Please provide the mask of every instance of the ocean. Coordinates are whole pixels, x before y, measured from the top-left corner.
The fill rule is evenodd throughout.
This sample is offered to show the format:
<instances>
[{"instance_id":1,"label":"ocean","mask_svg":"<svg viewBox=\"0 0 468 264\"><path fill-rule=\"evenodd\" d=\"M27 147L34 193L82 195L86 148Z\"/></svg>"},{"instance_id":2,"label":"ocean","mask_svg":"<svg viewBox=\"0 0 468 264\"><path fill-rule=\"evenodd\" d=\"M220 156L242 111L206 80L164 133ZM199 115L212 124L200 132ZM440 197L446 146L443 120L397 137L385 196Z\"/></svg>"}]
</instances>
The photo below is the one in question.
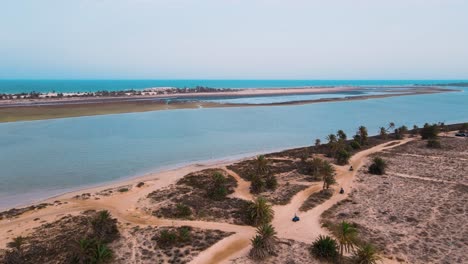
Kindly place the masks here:
<instances>
[{"instance_id":1,"label":"ocean","mask_svg":"<svg viewBox=\"0 0 468 264\"><path fill-rule=\"evenodd\" d=\"M445 83L468 82L465 80L203 80L198 80L0 80L0 93L43 92L43 93L55 91L64 93L69 92L90 92L103 90L112 91L135 89L135 90L154 87L164 87L191 88L197 86L205 86L215 88L262 88L285 87L322 86L341 86L345 85L354 86L367 86L374 85L378 86L399 85L424 84L438 84Z\"/></svg>"},{"instance_id":2,"label":"ocean","mask_svg":"<svg viewBox=\"0 0 468 264\"><path fill-rule=\"evenodd\" d=\"M444 122L449 123L468 122L468 88L459 88L461 92L405 96L353 101L328 102L302 105L192 109L147 112L7 123L0 123L0 209L32 202L67 191L123 179L166 168L179 166L183 164L251 155L257 153L313 144L316 138L323 138L341 128L349 135L353 135L359 125L366 125L371 134L377 134L378 128L392 122L410 127L414 124L422 125L426 122Z\"/></svg>"}]
</instances>

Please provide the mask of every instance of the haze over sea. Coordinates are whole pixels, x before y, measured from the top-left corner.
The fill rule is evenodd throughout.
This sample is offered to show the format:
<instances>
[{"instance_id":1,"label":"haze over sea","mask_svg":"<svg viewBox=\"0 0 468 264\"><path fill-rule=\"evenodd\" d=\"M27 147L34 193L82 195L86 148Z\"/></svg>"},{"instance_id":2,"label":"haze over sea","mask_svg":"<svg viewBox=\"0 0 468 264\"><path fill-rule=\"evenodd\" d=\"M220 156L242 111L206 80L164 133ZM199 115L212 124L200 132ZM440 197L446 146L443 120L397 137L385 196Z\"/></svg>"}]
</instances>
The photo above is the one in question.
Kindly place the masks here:
<instances>
[{"instance_id":1,"label":"haze over sea","mask_svg":"<svg viewBox=\"0 0 468 264\"><path fill-rule=\"evenodd\" d=\"M113 91L135 89L141 89L155 87L173 87L182 88L186 87L205 86L215 88L258 88L291 87L316 86L340 86L344 85L355 86L382 85L400 85L423 84L440 84L447 83L468 82L465 80L201 80L171 80L166 80L0 80L0 93L42 92L44 93L53 91L65 93L68 92L90 92L104 90Z\"/></svg>"},{"instance_id":2,"label":"haze over sea","mask_svg":"<svg viewBox=\"0 0 468 264\"><path fill-rule=\"evenodd\" d=\"M323 139L328 134L341 129L352 136L359 125L367 126L371 134L376 134L379 127L392 121L399 125L421 125L426 122L440 122L452 123L468 121L468 88L455 88L463 91L434 94L405 96L365 100L282 106L197 109L173 110L23 122L0 123L0 208L10 207L31 202L70 190L100 184L188 163L244 156L258 153L312 144L316 137ZM398 85L412 83L407 81L204 81L192 84L212 86L259 87L317 85ZM56 90L77 89L77 84L84 89L110 89L112 82L129 84L133 88L147 86L166 86L191 85L190 81L40 81L31 88L37 91L53 83ZM4 90L7 82L21 84L30 81L0 81ZM439 83L438 79L414 83ZM15 86L8 91L18 91L20 86ZM114 89L130 88L126 84ZM107 84L97 88L94 84Z\"/></svg>"}]
</instances>

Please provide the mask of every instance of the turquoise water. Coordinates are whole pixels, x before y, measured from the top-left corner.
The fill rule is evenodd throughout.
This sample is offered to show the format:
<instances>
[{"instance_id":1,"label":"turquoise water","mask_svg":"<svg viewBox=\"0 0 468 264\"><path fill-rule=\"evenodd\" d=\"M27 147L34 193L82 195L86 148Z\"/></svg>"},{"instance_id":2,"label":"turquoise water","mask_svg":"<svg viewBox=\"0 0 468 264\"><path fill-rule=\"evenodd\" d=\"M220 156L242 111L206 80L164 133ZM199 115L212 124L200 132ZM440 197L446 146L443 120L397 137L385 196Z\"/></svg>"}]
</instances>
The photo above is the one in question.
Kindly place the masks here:
<instances>
[{"instance_id":1,"label":"turquoise water","mask_svg":"<svg viewBox=\"0 0 468 264\"><path fill-rule=\"evenodd\" d=\"M248 107L176 110L73 118L0 124L0 207L8 207L30 202L69 190L116 180L183 163L230 157L312 144L316 138L323 138L328 134L342 128L351 136L359 125L366 125L372 134L377 133L379 127L392 121L399 125L421 125L425 122L468 122L468 89L464 87L463 92L395 97L355 101L321 103L293 106Z\"/></svg>"},{"instance_id":2,"label":"turquoise water","mask_svg":"<svg viewBox=\"0 0 468 264\"><path fill-rule=\"evenodd\" d=\"M186 87L205 86L216 88L254 88L277 87L323 86L348 85L358 86L367 85L397 85L446 83L465 82L467 80L0 80L0 93L13 93L30 92L34 91L39 92L49 92L53 91L60 92L91 92L101 90L115 91L119 90L136 89L140 89L152 87L175 87L182 88Z\"/></svg>"}]
</instances>

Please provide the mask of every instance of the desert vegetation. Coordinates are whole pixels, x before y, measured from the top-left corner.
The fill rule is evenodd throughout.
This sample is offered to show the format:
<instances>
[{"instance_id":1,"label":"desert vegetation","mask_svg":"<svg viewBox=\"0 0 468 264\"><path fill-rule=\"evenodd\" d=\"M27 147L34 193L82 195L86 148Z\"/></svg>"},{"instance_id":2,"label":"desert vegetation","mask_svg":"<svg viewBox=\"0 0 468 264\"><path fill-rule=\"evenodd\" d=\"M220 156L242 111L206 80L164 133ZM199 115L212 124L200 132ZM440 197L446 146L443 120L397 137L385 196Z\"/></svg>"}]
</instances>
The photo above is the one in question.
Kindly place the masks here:
<instances>
[{"instance_id":1,"label":"desert vegetation","mask_svg":"<svg viewBox=\"0 0 468 264\"><path fill-rule=\"evenodd\" d=\"M114 252L110 249L109 244L119 238L119 231L117 227L117 221L111 217L108 211L91 211L75 216L66 216L54 222L41 225L31 234L25 237L16 237L8 244L9 248L2 257L4 263L8 264L33 263L108 263L112 261Z\"/></svg>"}]
</instances>

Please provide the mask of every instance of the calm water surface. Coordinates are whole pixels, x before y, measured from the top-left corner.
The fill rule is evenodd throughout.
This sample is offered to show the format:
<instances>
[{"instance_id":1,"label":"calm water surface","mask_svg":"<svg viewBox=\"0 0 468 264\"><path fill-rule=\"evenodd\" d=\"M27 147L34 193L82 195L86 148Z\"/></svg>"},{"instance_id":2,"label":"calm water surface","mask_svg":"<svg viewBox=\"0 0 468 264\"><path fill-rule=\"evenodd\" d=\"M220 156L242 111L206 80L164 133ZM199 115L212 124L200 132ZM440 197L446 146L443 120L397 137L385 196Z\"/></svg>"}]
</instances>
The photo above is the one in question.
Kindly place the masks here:
<instances>
[{"instance_id":1,"label":"calm water surface","mask_svg":"<svg viewBox=\"0 0 468 264\"><path fill-rule=\"evenodd\" d=\"M379 127L392 121L399 125L421 125L425 122L442 122L451 123L468 121L468 89L464 88L462 92L397 97L357 101L322 103L294 106L254 107L178 110L73 118L0 124L0 208L15 206L69 190L116 180L179 164L233 156L312 144L315 138L323 138L341 128L351 136L359 125L366 125L371 134L376 134Z\"/></svg>"}]
</instances>

